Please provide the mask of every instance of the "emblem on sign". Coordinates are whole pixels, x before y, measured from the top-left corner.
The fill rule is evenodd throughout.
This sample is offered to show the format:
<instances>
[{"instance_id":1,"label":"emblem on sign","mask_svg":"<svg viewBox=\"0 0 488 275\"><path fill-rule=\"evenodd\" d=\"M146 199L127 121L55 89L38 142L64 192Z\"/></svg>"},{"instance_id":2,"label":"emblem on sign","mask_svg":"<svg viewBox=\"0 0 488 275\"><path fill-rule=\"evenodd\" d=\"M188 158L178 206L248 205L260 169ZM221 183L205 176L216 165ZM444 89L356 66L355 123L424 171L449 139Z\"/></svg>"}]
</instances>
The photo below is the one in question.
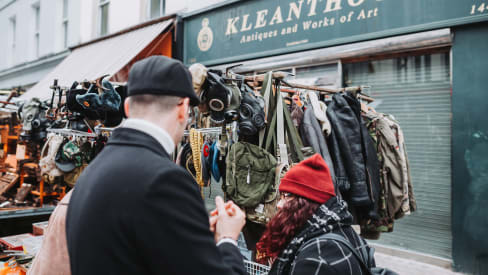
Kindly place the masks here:
<instances>
[{"instance_id":1,"label":"emblem on sign","mask_svg":"<svg viewBox=\"0 0 488 275\"><path fill-rule=\"evenodd\" d=\"M202 28L198 34L197 41L199 49L204 52L209 50L211 48L213 40L213 33L209 26L209 22L208 18L204 18L202 21Z\"/></svg>"}]
</instances>

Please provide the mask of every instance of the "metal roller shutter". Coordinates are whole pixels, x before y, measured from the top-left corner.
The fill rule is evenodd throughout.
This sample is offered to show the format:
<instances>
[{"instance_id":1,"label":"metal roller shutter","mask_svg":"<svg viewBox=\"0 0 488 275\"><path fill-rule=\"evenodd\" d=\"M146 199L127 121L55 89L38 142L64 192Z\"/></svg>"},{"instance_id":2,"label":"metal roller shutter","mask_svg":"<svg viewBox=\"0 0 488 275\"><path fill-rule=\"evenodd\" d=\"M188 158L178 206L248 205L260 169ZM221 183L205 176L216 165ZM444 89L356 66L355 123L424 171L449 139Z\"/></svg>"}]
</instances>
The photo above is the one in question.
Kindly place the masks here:
<instances>
[{"instance_id":1,"label":"metal roller shutter","mask_svg":"<svg viewBox=\"0 0 488 275\"><path fill-rule=\"evenodd\" d=\"M378 243L435 255L446 258L451 258L451 116L451 81L449 59L449 53L428 55L348 64L343 65L345 83L351 86L360 85L371 85L370 95L375 98L374 106L377 111L394 115L399 122L404 132L410 164L414 191L417 202L418 210L410 215L396 221L393 233L383 233Z\"/></svg>"}]
</instances>

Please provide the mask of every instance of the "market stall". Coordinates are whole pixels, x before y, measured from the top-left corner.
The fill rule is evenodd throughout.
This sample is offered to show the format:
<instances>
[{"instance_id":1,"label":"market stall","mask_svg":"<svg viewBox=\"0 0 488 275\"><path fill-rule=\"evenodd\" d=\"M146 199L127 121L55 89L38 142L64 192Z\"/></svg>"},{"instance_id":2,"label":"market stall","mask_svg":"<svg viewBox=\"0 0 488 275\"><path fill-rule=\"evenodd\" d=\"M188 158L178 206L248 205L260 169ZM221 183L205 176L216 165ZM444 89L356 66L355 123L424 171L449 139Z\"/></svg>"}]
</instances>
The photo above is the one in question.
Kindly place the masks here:
<instances>
[{"instance_id":1,"label":"market stall","mask_svg":"<svg viewBox=\"0 0 488 275\"><path fill-rule=\"evenodd\" d=\"M193 75L194 87L203 103L194 110L187 137L179 146L177 161L193 175L206 202L212 202L212 184L218 184L226 198L232 200L247 211L247 224L243 231L248 249L255 252L255 244L260 237L266 224L275 213L278 194L279 179L289 167L315 153L319 153L330 168L336 191L348 204L363 237L377 240L381 233L393 232L394 221L408 215L416 209L403 133L400 126L393 116L376 112L369 104L375 100L364 93L367 87L361 86L342 88L322 87L289 82L284 78L289 74L284 72L272 72L256 75L238 75L228 68L224 71L210 70L199 64L190 66Z\"/></svg>"}]
</instances>

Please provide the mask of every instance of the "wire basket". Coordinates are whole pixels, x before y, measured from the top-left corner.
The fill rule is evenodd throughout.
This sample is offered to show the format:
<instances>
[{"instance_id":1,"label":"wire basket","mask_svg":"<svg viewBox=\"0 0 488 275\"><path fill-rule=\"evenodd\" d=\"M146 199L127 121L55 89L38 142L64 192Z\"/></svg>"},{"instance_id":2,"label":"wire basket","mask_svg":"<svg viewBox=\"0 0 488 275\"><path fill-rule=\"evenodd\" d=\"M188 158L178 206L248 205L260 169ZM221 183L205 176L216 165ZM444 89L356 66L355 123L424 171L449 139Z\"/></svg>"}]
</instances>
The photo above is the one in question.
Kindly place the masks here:
<instances>
[{"instance_id":1,"label":"wire basket","mask_svg":"<svg viewBox=\"0 0 488 275\"><path fill-rule=\"evenodd\" d=\"M246 260L244 260L244 263L247 273L251 275L266 275L269 273L270 269L270 267L254 262Z\"/></svg>"}]
</instances>

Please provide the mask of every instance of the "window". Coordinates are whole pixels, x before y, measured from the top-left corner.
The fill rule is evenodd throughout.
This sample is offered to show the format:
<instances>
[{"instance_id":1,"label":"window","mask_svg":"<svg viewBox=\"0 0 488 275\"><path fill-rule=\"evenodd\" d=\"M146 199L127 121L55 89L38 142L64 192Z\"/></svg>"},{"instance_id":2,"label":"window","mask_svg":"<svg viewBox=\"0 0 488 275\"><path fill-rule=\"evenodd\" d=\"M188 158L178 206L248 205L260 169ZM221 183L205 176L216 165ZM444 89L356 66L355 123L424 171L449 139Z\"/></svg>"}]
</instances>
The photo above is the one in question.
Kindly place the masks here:
<instances>
[{"instance_id":1,"label":"window","mask_svg":"<svg viewBox=\"0 0 488 275\"><path fill-rule=\"evenodd\" d=\"M109 6L109 0L100 0L99 3L99 29L99 35L102 36L107 34L108 32L108 26Z\"/></svg>"},{"instance_id":2,"label":"window","mask_svg":"<svg viewBox=\"0 0 488 275\"><path fill-rule=\"evenodd\" d=\"M14 50L16 46L16 18L15 16L10 18L10 30L11 28L10 35L10 45L12 50Z\"/></svg>"},{"instance_id":3,"label":"window","mask_svg":"<svg viewBox=\"0 0 488 275\"><path fill-rule=\"evenodd\" d=\"M35 19L34 26L34 45L35 49L34 50L34 54L35 58L39 57L40 41L40 4L38 3L33 6L34 12L34 21Z\"/></svg>"},{"instance_id":4,"label":"window","mask_svg":"<svg viewBox=\"0 0 488 275\"><path fill-rule=\"evenodd\" d=\"M157 18L162 16L164 14L165 10L165 0L151 0L150 3L150 9L149 14L151 19Z\"/></svg>"},{"instance_id":5,"label":"window","mask_svg":"<svg viewBox=\"0 0 488 275\"><path fill-rule=\"evenodd\" d=\"M68 0L63 0L63 16L62 21L63 39L63 48L67 48L68 46Z\"/></svg>"},{"instance_id":6,"label":"window","mask_svg":"<svg viewBox=\"0 0 488 275\"><path fill-rule=\"evenodd\" d=\"M10 51L8 63L10 65L12 65L13 61L13 58L15 54L16 42L16 17L14 16L9 19L10 30L9 33L9 45Z\"/></svg>"}]
</instances>

